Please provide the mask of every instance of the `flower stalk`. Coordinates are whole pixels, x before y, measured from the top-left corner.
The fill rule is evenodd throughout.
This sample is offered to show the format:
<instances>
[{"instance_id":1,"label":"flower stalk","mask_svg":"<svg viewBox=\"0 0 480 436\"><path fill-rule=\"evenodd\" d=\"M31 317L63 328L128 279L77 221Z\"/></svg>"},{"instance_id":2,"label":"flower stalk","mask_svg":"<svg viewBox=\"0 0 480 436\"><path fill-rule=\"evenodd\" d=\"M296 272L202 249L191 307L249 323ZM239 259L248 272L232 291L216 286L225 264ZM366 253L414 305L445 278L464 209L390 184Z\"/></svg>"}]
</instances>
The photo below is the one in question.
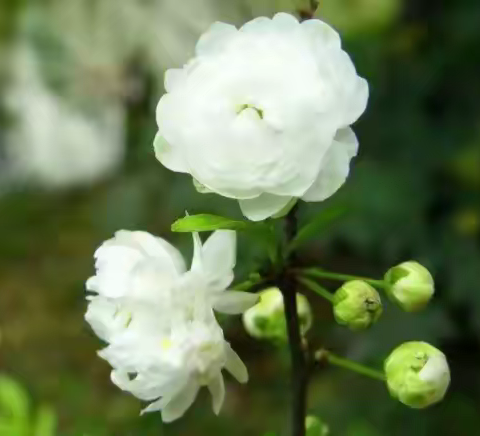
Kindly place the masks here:
<instances>
[{"instance_id":1,"label":"flower stalk","mask_svg":"<svg viewBox=\"0 0 480 436\"><path fill-rule=\"evenodd\" d=\"M292 436L305 436L306 401L308 380L308 370L306 357L302 344L297 308L296 289L296 283L295 278L288 273L286 268L280 277L278 286L281 290L283 294L288 337L291 356L292 368L291 376L292 380ZM286 217L285 224L285 229L286 243L289 244L293 239L297 232L297 221L296 212L298 206L294 206ZM291 266L295 264L295 252L289 254L286 260L286 265Z\"/></svg>"},{"instance_id":2,"label":"flower stalk","mask_svg":"<svg viewBox=\"0 0 480 436\"><path fill-rule=\"evenodd\" d=\"M357 280L361 280L375 287L383 289L387 288L386 283L382 280L368 278L352 275L332 272L324 270L320 268L306 268L296 270L297 273L307 276L334 280L343 281Z\"/></svg>"},{"instance_id":3,"label":"flower stalk","mask_svg":"<svg viewBox=\"0 0 480 436\"><path fill-rule=\"evenodd\" d=\"M330 302L333 303L334 299L334 295L323 287L314 281L308 278L304 277L297 277L298 282L305 286L307 288L319 295Z\"/></svg>"},{"instance_id":4,"label":"flower stalk","mask_svg":"<svg viewBox=\"0 0 480 436\"><path fill-rule=\"evenodd\" d=\"M381 371L376 370L368 367L364 365L336 355L328 350L321 350L316 353L316 360L321 361L325 361L331 364L357 373L380 381L385 381L386 379L385 374Z\"/></svg>"}]
</instances>

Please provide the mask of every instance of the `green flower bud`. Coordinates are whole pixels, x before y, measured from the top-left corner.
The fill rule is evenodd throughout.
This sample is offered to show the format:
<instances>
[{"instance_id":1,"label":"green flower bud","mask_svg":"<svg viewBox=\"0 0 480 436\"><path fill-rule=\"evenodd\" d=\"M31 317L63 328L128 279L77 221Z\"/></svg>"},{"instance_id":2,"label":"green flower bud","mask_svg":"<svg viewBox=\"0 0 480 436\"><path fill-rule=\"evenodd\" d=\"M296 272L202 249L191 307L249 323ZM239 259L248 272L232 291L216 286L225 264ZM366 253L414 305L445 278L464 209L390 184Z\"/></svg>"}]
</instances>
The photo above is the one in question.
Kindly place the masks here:
<instances>
[{"instance_id":1,"label":"green flower bud","mask_svg":"<svg viewBox=\"0 0 480 436\"><path fill-rule=\"evenodd\" d=\"M336 292L333 297L334 315L337 322L347 326L353 330L358 330L367 328L377 321L382 312L382 306L380 297L378 293L372 286L365 282L360 280L354 280L344 283Z\"/></svg>"},{"instance_id":2,"label":"green flower bud","mask_svg":"<svg viewBox=\"0 0 480 436\"><path fill-rule=\"evenodd\" d=\"M406 342L395 349L385 361L384 368L390 394L404 404L413 408L424 408L442 400L448 388L450 381L450 372L445 355L439 350L425 342Z\"/></svg>"},{"instance_id":3,"label":"green flower bud","mask_svg":"<svg viewBox=\"0 0 480 436\"><path fill-rule=\"evenodd\" d=\"M314 416L307 416L306 421L306 436L328 436L329 432L329 427L322 421L318 418Z\"/></svg>"},{"instance_id":4,"label":"green flower bud","mask_svg":"<svg viewBox=\"0 0 480 436\"><path fill-rule=\"evenodd\" d=\"M432 277L428 270L420 264L414 261L408 261L392 268L386 273L384 279L387 285L386 290L391 300L398 304L406 311L410 312L422 309L428 302L434 294L434 282Z\"/></svg>"},{"instance_id":5,"label":"green flower bud","mask_svg":"<svg viewBox=\"0 0 480 436\"><path fill-rule=\"evenodd\" d=\"M283 297L281 291L277 288L269 288L259 293L259 303L247 310L243 315L243 323L246 330L251 336L260 339L283 340L287 339L286 321L285 321ZM312 313L307 298L303 295L297 293L297 310L302 334L306 333L310 328L312 324Z\"/></svg>"}]
</instances>

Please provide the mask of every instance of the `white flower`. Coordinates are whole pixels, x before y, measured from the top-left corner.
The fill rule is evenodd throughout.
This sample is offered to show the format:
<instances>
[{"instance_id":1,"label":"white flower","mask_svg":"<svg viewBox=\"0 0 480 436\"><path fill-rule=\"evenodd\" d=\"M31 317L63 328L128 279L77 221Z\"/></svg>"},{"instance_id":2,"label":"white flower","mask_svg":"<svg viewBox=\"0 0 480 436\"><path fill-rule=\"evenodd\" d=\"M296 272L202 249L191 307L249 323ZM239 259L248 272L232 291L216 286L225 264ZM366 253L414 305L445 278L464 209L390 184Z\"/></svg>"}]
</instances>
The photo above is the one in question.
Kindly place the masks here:
<instances>
[{"instance_id":1,"label":"white flower","mask_svg":"<svg viewBox=\"0 0 480 436\"><path fill-rule=\"evenodd\" d=\"M196 57L181 69L167 70L165 77L166 94L161 98L157 108L158 133L155 139L156 155L163 165L174 171L188 173L201 185L211 191L227 197L239 199L243 213L252 220L261 220L276 214L298 197L308 201L320 201L332 195L344 182L348 175L350 159L357 154L358 143L350 126L364 111L368 96L368 86L365 80L357 76L353 63L341 47L339 35L321 20L308 20L300 23L291 15L280 13L269 19L261 16L238 29L231 25L217 22L201 37L196 47Z\"/></svg>"},{"instance_id":2,"label":"white flower","mask_svg":"<svg viewBox=\"0 0 480 436\"><path fill-rule=\"evenodd\" d=\"M122 230L116 233L114 238L105 242L95 253L97 274L87 281L87 289L102 296L115 299L124 298L171 307L176 305L195 304L195 300L201 299L216 310L232 314L241 313L256 303L259 296L250 293L226 290L233 280L233 270L236 258L236 232L228 230L220 230L213 233L203 245L198 234L194 233L194 255L190 271L186 271L184 260L178 250L166 241L147 232Z\"/></svg>"},{"instance_id":3,"label":"white flower","mask_svg":"<svg viewBox=\"0 0 480 436\"><path fill-rule=\"evenodd\" d=\"M115 101L104 102L95 108L95 114L88 113L67 100L54 94L45 83L40 73L37 56L27 44L21 44L16 50L13 62L13 71L14 81L6 94L6 105L13 119L13 123L6 136L6 162L11 178L30 180L48 188L54 188L92 183L116 170L123 160L125 148L123 130L124 115L122 107Z\"/></svg>"},{"instance_id":4,"label":"white flower","mask_svg":"<svg viewBox=\"0 0 480 436\"><path fill-rule=\"evenodd\" d=\"M214 412L218 414L222 405L225 393L222 370L226 369L243 384L248 378L246 367L224 338L223 333L213 314L213 308L229 313L240 313L257 302L257 296L249 293L225 290L232 283L235 260L236 233L232 231L222 230L213 233L203 246L198 234L194 234L194 254L191 269L187 271L182 257L176 248L164 240L145 232L118 231L114 238L104 243L95 253L97 274L87 281L87 289L97 294L88 297L89 305L85 317L96 334L109 345L98 354L112 365L112 380L117 386L143 400L152 402L143 412L162 410L162 420L169 422L181 417L193 402L200 387L207 386L212 395Z\"/></svg>"},{"instance_id":5,"label":"white flower","mask_svg":"<svg viewBox=\"0 0 480 436\"><path fill-rule=\"evenodd\" d=\"M194 401L197 393L202 386L207 386L212 395L214 413L218 414L223 403L225 392L222 369L227 369L239 382L244 383L248 380L247 369L241 360L224 339L222 330L217 323L211 311L200 303L188 320L181 311L190 308L177 306L175 312L166 310L160 305L142 303L130 306L127 302L98 297L94 297L90 302L86 318L96 333L110 344L98 354L110 363L113 369L111 376L113 382L122 389L145 401L154 401L142 412L162 411L163 422L169 422L181 417Z\"/></svg>"}]
</instances>

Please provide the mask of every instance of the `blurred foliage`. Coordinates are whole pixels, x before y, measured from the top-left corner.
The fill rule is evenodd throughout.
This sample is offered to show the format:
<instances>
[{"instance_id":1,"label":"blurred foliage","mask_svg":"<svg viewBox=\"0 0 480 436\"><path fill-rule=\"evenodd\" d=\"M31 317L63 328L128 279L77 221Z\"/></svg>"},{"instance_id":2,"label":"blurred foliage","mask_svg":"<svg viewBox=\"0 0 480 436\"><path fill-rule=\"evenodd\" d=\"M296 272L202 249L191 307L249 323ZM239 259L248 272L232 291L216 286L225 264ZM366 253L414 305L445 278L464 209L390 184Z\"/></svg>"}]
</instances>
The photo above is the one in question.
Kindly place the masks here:
<instances>
[{"instance_id":1,"label":"blurred foliage","mask_svg":"<svg viewBox=\"0 0 480 436\"><path fill-rule=\"evenodd\" d=\"M42 405L32 414L30 401L28 394L17 382L10 378L5 376L0 376L0 435L11 436L55 436L56 430L56 416L54 411L48 406Z\"/></svg>"},{"instance_id":2,"label":"blurred foliage","mask_svg":"<svg viewBox=\"0 0 480 436\"><path fill-rule=\"evenodd\" d=\"M338 27L360 74L369 80L371 96L367 111L355 126L361 149L347 184L332 198L321 205L301 204L301 225L324 209L344 210L342 218L317 232L313 241L301 246L301 262L343 272L381 277L390 266L411 258L425 264L435 274L437 294L432 304L422 314L408 315L387 303L381 322L366 333L354 334L334 324L330 306L307 293L315 313L311 340L346 356L379 367L393 347L406 340L427 340L447 353L452 368L452 386L444 402L423 412L413 411L390 399L384 385L329 367L314 373L310 390L310 413L323 417L332 435L361 436L469 436L477 434L480 426L480 294L479 290L480 252L480 4L477 0L322 0L317 14ZM227 383L227 401L218 419L211 413L209 401L203 395L182 421L164 427L158 414L139 418L140 402L116 389L109 380L109 367L94 354L101 345L84 323L84 280L93 273L93 250L118 229L143 229L167 238L188 253L191 243L188 235L170 233L171 222L185 214L208 213L242 219L236 202L209 194L198 194L188 177L170 172L156 162L151 144L155 133L155 105L161 93L162 69L184 62L193 50L194 40L210 21L223 20L238 24L261 14L308 8L309 1L239 0L193 3L186 0L173 1L175 21L166 13L158 27L167 30L158 41L152 35L148 50L140 40L115 39L117 35L142 36L137 27L126 29L130 21L115 15L111 21L97 23L97 29L107 30L116 43L109 54L108 36L97 43L94 37L82 39L87 30L72 27L51 13L52 8L79 4L70 0L5 0L0 3L0 93L8 89L9 49L18 34L27 35L42 59L44 77L52 91L70 99L91 100L91 95L112 93L126 110L127 157L119 170L98 183L69 189L47 190L35 185L4 185L0 176L0 368L28 387L35 401L52 403L57 411L61 436L199 435L204 434L287 434L289 354L247 337L238 318L225 320L226 336L249 366L252 381L245 387ZM237 277L239 282L264 264L266 253L255 237L240 236ZM4 111L0 119L0 148L10 124ZM20 410L29 424L39 416ZM162 0L135 0L146 7ZM84 1L97 6L110 0ZM113 3L119 10L130 1ZM152 60L157 48L161 58Z\"/></svg>"}]
</instances>

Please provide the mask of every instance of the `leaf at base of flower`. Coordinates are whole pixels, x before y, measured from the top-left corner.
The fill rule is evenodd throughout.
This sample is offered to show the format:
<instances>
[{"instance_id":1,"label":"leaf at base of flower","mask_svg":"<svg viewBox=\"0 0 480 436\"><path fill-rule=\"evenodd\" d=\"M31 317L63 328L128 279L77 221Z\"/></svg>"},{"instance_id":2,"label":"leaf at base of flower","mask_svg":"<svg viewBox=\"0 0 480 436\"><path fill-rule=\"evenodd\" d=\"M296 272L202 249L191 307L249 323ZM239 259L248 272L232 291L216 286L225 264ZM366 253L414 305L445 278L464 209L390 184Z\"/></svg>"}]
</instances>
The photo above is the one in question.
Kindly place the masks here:
<instances>
[{"instance_id":1,"label":"leaf at base of flower","mask_svg":"<svg viewBox=\"0 0 480 436\"><path fill-rule=\"evenodd\" d=\"M234 220L220 216L208 214L199 214L197 215L190 215L183 218L179 219L172 224L171 229L174 232L193 232L212 231L220 229L237 230L244 230L252 224L246 221Z\"/></svg>"}]
</instances>

